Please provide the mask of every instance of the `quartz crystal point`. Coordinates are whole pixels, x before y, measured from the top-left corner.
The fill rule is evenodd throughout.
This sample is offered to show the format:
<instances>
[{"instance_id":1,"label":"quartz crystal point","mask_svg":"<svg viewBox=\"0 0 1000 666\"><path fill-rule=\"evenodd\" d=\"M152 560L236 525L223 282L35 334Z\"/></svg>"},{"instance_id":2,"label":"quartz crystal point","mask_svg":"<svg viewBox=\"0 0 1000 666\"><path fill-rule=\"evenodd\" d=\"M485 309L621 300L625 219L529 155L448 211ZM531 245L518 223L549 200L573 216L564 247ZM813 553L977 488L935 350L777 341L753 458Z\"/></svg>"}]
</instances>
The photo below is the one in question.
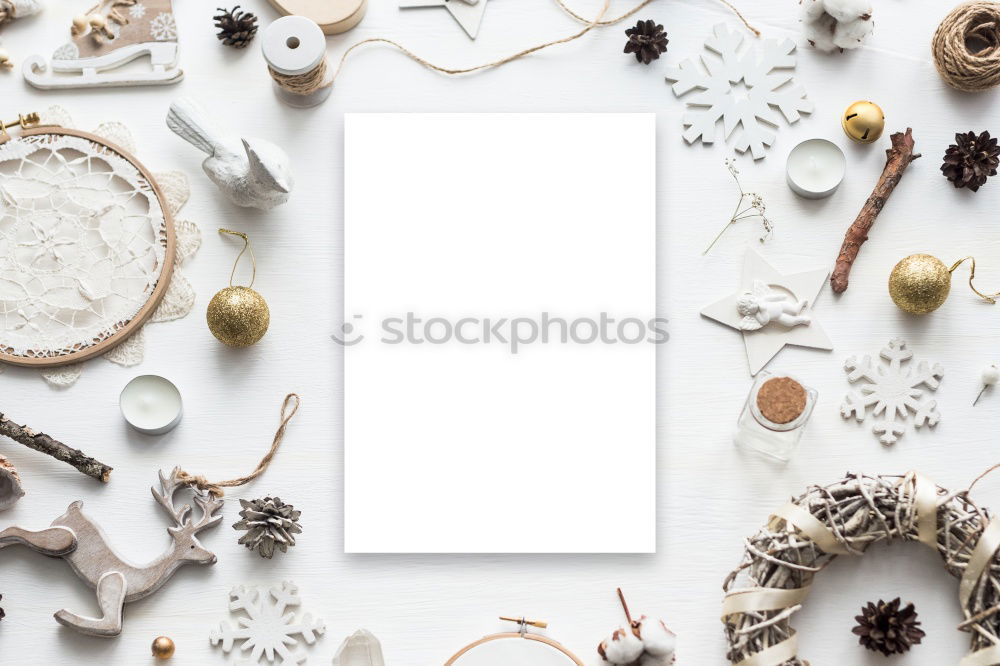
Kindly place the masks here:
<instances>
[{"instance_id":1,"label":"quartz crystal point","mask_svg":"<svg viewBox=\"0 0 1000 666\"><path fill-rule=\"evenodd\" d=\"M365 629L360 629L343 641L333 659L333 666L385 666L384 660L380 643L374 635Z\"/></svg>"}]
</instances>

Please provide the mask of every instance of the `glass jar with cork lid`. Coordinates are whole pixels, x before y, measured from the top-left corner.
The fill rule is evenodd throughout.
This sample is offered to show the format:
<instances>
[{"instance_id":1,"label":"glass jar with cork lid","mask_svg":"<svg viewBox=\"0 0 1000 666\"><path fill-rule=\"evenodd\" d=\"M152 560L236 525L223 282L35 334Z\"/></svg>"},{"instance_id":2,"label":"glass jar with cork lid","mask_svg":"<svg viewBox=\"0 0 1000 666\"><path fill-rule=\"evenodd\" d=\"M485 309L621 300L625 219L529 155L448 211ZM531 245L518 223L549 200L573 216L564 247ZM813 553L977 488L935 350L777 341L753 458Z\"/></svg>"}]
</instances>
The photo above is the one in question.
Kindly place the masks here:
<instances>
[{"instance_id":1,"label":"glass jar with cork lid","mask_svg":"<svg viewBox=\"0 0 1000 666\"><path fill-rule=\"evenodd\" d=\"M738 421L738 428L733 440L738 445L784 462L790 458L796 447L817 400L818 394L814 389L805 386L793 377L773 374L765 371L757 376Z\"/></svg>"}]
</instances>

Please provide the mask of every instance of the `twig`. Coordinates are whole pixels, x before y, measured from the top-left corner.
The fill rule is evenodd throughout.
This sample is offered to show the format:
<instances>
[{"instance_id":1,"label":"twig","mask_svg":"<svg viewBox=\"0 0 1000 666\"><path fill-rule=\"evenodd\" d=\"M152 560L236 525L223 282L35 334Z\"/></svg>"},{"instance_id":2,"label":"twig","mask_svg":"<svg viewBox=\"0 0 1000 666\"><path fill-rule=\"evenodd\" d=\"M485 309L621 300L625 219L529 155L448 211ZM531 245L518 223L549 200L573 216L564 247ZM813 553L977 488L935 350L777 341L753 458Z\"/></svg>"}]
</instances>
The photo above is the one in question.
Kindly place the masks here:
<instances>
[{"instance_id":1,"label":"twig","mask_svg":"<svg viewBox=\"0 0 1000 666\"><path fill-rule=\"evenodd\" d=\"M842 293L847 289L850 271L862 245L868 238L868 233L892 192L899 182L905 170L913 160L919 158L920 154L913 153L914 141L911 128L907 128L905 133L894 133L891 137L891 148L887 150L887 161L882 173L874 189L854 222L848 229L830 279L832 288L835 293Z\"/></svg>"},{"instance_id":2,"label":"twig","mask_svg":"<svg viewBox=\"0 0 1000 666\"><path fill-rule=\"evenodd\" d=\"M628 623L630 627L635 628L636 624L633 620L626 602L622 591L620 587L616 589L618 596Z\"/></svg>"},{"instance_id":3,"label":"twig","mask_svg":"<svg viewBox=\"0 0 1000 666\"><path fill-rule=\"evenodd\" d=\"M81 472L104 483L108 482L112 468L86 455L78 449L74 449L54 439L48 435L10 421L4 414L0 413L0 434L37 451L44 453L73 466Z\"/></svg>"}]
</instances>

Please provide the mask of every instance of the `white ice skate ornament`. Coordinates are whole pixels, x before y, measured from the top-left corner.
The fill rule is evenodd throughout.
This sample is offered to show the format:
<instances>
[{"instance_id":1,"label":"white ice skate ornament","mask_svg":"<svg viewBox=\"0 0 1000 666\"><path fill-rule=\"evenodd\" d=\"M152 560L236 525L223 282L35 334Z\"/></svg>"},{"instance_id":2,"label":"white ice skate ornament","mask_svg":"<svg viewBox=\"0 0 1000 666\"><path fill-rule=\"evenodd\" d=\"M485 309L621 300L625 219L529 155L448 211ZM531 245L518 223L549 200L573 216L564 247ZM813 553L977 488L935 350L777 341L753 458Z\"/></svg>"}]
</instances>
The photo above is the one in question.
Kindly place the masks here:
<instances>
[{"instance_id":1,"label":"white ice skate ornament","mask_svg":"<svg viewBox=\"0 0 1000 666\"><path fill-rule=\"evenodd\" d=\"M477 37L480 25L486 8L487 0L399 0L399 8L445 7L459 25L472 40Z\"/></svg>"},{"instance_id":2,"label":"white ice skate ornament","mask_svg":"<svg viewBox=\"0 0 1000 666\"><path fill-rule=\"evenodd\" d=\"M690 144L700 139L706 144L714 143L718 122L722 119L726 140L735 134L734 148L741 153L749 150L756 161L766 156L765 148L772 145L776 137L775 130L781 122L775 109L779 110L789 124L800 120L800 113L811 113L815 105L806 98L806 92L792 80L792 72L796 63L794 42L789 39L779 41L768 39L741 49L744 39L743 33L731 31L724 23L714 27L714 35L706 41L705 47L720 58L701 56L704 72L690 59L668 69L666 78L677 98L697 90L686 99L687 110L682 117L684 140Z\"/></svg>"},{"instance_id":3,"label":"white ice skate ornament","mask_svg":"<svg viewBox=\"0 0 1000 666\"><path fill-rule=\"evenodd\" d=\"M227 621L223 621L218 628L210 631L210 644L220 646L227 655L237 646L243 655L249 652L249 659L245 655L239 664L259 664L262 657L268 662L289 665L307 662L307 655L300 651L293 652L300 642L294 636L300 636L305 643L311 645L325 632L325 623L306 612L296 619L296 611L301 602L296 585L288 580L279 585L268 588L237 586L230 593L229 611L240 614L235 627Z\"/></svg>"},{"instance_id":4,"label":"white ice skate ornament","mask_svg":"<svg viewBox=\"0 0 1000 666\"><path fill-rule=\"evenodd\" d=\"M787 275L780 274L758 254L750 248L746 256L739 290L701 310L701 315L740 331L743 337L751 375L756 375L786 344L826 350L832 350L832 342L813 316L812 307L829 274L828 270L822 269Z\"/></svg>"},{"instance_id":5,"label":"white ice skate ornament","mask_svg":"<svg viewBox=\"0 0 1000 666\"><path fill-rule=\"evenodd\" d=\"M740 323L740 329L748 331L757 330L771 323L776 323L789 328L810 323L810 317L800 314L809 304L804 300L794 300L786 294L773 290L765 283L761 281L754 281L752 291L748 291L741 295L737 302L737 308L739 313L743 318Z\"/></svg>"},{"instance_id":6,"label":"white ice skate ornament","mask_svg":"<svg viewBox=\"0 0 1000 666\"><path fill-rule=\"evenodd\" d=\"M235 205L269 210L287 201L293 186L290 161L286 153L273 143L257 138L246 138L224 134L212 123L204 109L192 100L183 98L170 105L166 123L173 132L208 155L203 162L203 170Z\"/></svg>"},{"instance_id":7,"label":"white ice skate ornament","mask_svg":"<svg viewBox=\"0 0 1000 666\"><path fill-rule=\"evenodd\" d=\"M56 49L49 64L43 56L35 55L25 60L22 71L26 81L37 88L46 89L164 85L178 83L183 77L183 73L178 67L178 37L171 0L105 0L100 15L105 17L106 27L101 31L92 29L73 36L71 41ZM112 71L132 61L149 56L149 70L144 72L134 68L120 72ZM103 30L115 35L113 39L105 38Z\"/></svg>"},{"instance_id":8,"label":"white ice skate ornament","mask_svg":"<svg viewBox=\"0 0 1000 666\"><path fill-rule=\"evenodd\" d=\"M857 393L851 392L846 395L841 407L841 416L846 419L853 415L858 423L866 419L867 407L874 406L872 431L883 445L892 445L904 434L906 419L909 412L913 412L914 427L919 428L925 424L933 427L941 420L936 401L926 394L922 386L931 391L936 390L943 375L943 367L937 363L930 365L924 360L915 366L903 364L912 361L913 355L903 340L896 338L880 351L880 355L888 364L887 368L866 355L860 362L854 355L845 361L844 368L851 383L863 379L865 383Z\"/></svg>"}]
</instances>

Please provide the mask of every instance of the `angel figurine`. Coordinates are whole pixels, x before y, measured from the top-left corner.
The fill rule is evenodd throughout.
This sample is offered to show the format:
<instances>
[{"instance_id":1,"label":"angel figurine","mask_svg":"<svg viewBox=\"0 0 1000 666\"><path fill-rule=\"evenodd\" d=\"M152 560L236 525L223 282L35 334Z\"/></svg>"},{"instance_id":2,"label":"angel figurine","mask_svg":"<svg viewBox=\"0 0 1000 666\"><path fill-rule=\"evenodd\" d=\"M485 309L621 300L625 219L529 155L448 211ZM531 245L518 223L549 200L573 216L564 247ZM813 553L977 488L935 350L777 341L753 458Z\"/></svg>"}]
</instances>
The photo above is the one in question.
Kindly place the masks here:
<instances>
[{"instance_id":1,"label":"angel figurine","mask_svg":"<svg viewBox=\"0 0 1000 666\"><path fill-rule=\"evenodd\" d=\"M753 290L743 293L737 301L738 313L743 316L738 327L742 330L747 331L759 330L771 322L776 322L786 327L790 328L800 325L808 325L811 320L809 316L800 314L809 305L805 299L796 301L790 296L771 289L766 283L754 279Z\"/></svg>"}]
</instances>

